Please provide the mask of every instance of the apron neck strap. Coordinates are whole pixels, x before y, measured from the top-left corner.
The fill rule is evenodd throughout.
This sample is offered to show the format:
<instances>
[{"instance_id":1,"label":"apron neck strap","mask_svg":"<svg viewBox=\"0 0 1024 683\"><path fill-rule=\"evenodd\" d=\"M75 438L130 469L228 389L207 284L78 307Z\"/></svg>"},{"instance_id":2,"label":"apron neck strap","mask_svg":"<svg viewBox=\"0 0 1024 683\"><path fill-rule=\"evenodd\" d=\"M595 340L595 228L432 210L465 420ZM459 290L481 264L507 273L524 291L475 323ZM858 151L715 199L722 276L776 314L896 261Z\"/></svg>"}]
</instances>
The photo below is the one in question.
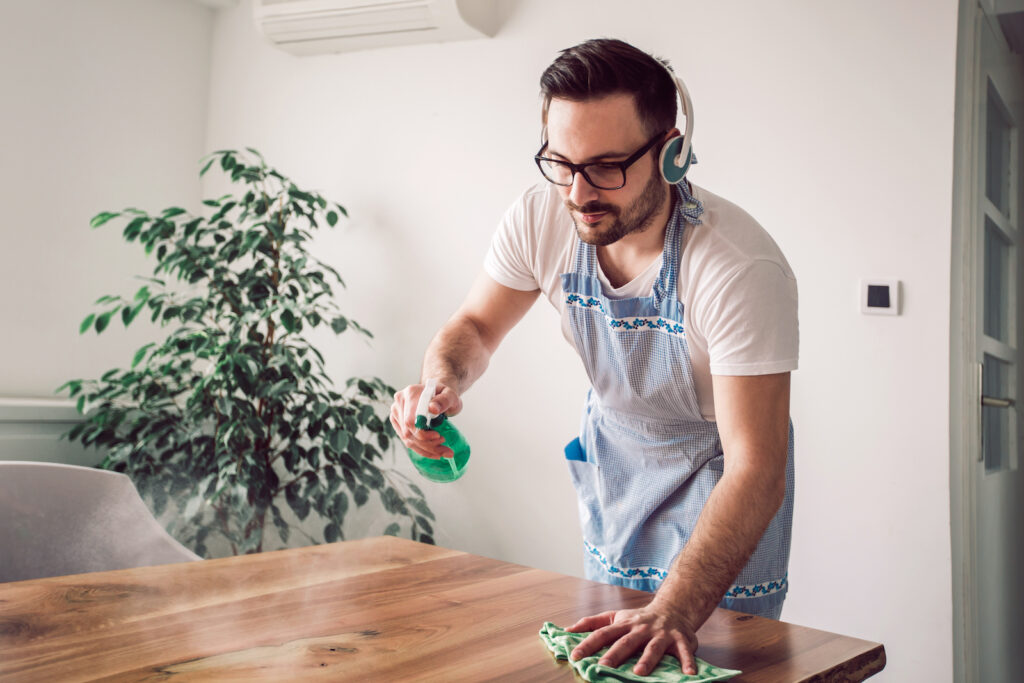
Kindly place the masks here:
<instances>
[{"instance_id":1,"label":"apron neck strap","mask_svg":"<svg viewBox=\"0 0 1024 683\"><path fill-rule=\"evenodd\" d=\"M685 180L671 189L675 194L666 230L661 270L654 286L654 296L660 306L663 300L674 300L678 295L678 267L682 246L682 239L687 223L695 225L701 224L700 216L704 210L702 203L695 199L690 191L689 182Z\"/></svg>"}]
</instances>

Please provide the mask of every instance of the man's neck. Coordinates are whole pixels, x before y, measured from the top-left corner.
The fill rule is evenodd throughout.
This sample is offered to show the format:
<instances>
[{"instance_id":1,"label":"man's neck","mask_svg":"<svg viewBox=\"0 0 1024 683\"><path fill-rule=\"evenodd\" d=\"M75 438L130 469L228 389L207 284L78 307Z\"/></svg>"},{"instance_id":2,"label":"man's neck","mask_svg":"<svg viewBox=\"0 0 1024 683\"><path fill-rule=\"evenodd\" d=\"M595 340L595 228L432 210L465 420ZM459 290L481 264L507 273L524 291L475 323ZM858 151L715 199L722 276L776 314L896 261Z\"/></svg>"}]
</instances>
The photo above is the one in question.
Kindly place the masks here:
<instances>
[{"instance_id":1,"label":"man's neck","mask_svg":"<svg viewBox=\"0 0 1024 683\"><path fill-rule=\"evenodd\" d=\"M650 226L645 230L632 233L609 245L596 247L596 252L602 271L612 287L618 288L633 280L651 265L651 264L663 251L666 228L674 205L675 194L674 189L670 187L666 201L661 211L652 218Z\"/></svg>"}]
</instances>

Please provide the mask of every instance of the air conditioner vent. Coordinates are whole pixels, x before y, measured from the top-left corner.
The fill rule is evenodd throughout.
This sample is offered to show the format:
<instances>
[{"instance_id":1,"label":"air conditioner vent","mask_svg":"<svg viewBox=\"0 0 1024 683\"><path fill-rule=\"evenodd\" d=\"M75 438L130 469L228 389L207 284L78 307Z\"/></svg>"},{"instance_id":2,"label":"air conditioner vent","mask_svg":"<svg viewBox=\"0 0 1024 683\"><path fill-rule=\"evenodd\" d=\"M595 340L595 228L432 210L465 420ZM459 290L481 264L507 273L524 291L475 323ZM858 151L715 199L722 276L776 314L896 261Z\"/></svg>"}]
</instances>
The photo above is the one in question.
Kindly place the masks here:
<instances>
[{"instance_id":1,"label":"air conditioner vent","mask_svg":"<svg viewBox=\"0 0 1024 683\"><path fill-rule=\"evenodd\" d=\"M275 45L293 54L306 55L348 51L424 42L439 42L483 37L494 33L496 21L493 1L483 0L255 0L255 20L262 33Z\"/></svg>"}]
</instances>

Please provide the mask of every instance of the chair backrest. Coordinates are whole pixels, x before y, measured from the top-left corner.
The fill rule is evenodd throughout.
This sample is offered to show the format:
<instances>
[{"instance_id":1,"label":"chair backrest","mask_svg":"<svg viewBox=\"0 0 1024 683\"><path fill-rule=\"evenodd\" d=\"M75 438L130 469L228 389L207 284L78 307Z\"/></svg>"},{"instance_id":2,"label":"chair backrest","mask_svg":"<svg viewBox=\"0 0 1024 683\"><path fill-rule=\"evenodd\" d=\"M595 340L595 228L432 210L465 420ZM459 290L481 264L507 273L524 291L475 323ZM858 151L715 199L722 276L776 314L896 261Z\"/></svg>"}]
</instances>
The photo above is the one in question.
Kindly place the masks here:
<instances>
[{"instance_id":1,"label":"chair backrest","mask_svg":"<svg viewBox=\"0 0 1024 683\"><path fill-rule=\"evenodd\" d=\"M116 472L62 464L16 461L0 461L0 582L191 561L202 559L172 538L154 518L128 477Z\"/></svg>"}]
</instances>

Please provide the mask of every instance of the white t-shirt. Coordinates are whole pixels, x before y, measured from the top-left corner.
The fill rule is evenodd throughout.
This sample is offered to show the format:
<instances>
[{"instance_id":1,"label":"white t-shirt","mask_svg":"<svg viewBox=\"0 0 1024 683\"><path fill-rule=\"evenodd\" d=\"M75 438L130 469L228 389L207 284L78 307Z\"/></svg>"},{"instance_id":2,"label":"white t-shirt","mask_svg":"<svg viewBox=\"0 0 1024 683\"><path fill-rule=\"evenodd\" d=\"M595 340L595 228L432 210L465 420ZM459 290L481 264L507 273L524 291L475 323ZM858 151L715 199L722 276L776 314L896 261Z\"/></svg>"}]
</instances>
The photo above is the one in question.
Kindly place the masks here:
<instances>
[{"instance_id":1,"label":"white t-shirt","mask_svg":"<svg viewBox=\"0 0 1024 683\"><path fill-rule=\"evenodd\" d=\"M692 184L692 195L704 204L700 225L686 225L679 267L678 296L684 307L684 321L700 409L704 419L715 420L711 375L758 375L794 371L798 364L797 284L793 272L774 240L752 217L736 205ZM562 316L562 333L575 347L565 310L560 275L574 268L575 226L555 187L546 181L529 188L507 211L495 234L484 263L485 271L499 284L525 292L540 289ZM651 295L663 259L660 255L641 274L621 287L613 289L602 271L598 273L606 297L617 299Z\"/></svg>"}]
</instances>

